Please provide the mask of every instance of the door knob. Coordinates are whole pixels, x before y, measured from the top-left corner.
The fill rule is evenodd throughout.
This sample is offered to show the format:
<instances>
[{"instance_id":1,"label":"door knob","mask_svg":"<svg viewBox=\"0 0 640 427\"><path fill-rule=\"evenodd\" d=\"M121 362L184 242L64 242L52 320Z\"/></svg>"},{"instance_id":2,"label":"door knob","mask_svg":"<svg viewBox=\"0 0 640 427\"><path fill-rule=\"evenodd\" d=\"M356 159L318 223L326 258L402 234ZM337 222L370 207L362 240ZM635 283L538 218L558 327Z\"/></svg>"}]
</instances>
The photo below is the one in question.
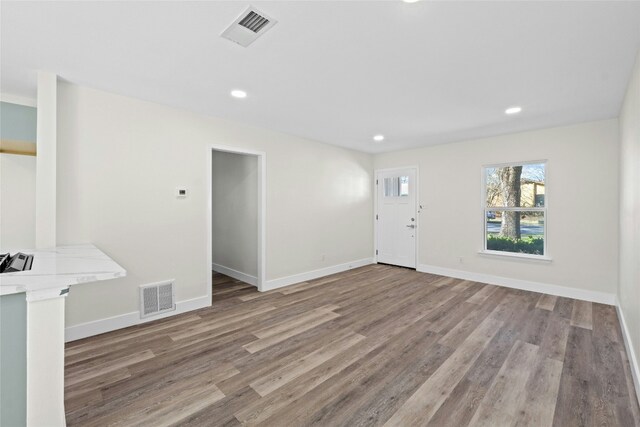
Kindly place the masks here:
<instances>
[{"instance_id":1,"label":"door knob","mask_svg":"<svg viewBox=\"0 0 640 427\"><path fill-rule=\"evenodd\" d=\"M415 228L415 225L413 224L409 224L411 225L406 225L406 227L414 229L412 228Z\"/></svg>"}]
</instances>

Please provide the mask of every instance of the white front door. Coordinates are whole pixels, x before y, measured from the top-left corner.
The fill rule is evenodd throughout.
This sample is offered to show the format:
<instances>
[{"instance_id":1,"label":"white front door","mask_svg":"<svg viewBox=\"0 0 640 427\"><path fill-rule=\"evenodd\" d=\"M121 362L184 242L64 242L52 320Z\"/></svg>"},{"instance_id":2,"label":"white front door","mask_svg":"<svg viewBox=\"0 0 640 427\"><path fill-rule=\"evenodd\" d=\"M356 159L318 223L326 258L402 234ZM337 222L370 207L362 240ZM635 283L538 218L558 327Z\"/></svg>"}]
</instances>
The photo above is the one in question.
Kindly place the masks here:
<instances>
[{"instance_id":1,"label":"white front door","mask_svg":"<svg viewBox=\"0 0 640 427\"><path fill-rule=\"evenodd\" d=\"M416 193L417 185L416 180L417 172L415 168L379 171L376 176L377 206L376 218L377 236L377 262L407 267L416 268L417 209L417 200Z\"/></svg>"}]
</instances>

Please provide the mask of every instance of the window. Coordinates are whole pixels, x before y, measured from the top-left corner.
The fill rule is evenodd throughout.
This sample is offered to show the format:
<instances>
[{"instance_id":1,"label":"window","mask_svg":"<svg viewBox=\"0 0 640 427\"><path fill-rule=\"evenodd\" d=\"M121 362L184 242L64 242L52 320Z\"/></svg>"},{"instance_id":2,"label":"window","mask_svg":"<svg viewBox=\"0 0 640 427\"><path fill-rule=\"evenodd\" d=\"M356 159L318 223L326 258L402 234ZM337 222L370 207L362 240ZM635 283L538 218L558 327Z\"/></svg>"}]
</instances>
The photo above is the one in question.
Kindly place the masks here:
<instances>
[{"instance_id":1,"label":"window","mask_svg":"<svg viewBox=\"0 0 640 427\"><path fill-rule=\"evenodd\" d=\"M484 195L483 208L484 238L484 251L488 253L497 253L533 257L546 257L546 219L547 215L545 178L546 166L545 162L535 162L484 167Z\"/></svg>"},{"instance_id":2,"label":"window","mask_svg":"<svg viewBox=\"0 0 640 427\"><path fill-rule=\"evenodd\" d=\"M384 179L384 197L403 197L409 195L409 176L401 176L397 177L390 177Z\"/></svg>"}]
</instances>

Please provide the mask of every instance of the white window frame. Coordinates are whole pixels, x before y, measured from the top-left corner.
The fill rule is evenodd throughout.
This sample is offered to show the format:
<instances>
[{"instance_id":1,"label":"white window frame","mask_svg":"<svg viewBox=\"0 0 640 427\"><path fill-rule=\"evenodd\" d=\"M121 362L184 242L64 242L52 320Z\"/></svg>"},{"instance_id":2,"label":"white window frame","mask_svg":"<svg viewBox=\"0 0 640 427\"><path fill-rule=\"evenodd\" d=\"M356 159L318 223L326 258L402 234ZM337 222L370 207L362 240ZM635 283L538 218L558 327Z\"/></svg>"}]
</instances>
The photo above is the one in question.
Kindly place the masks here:
<instances>
[{"instance_id":1,"label":"white window frame","mask_svg":"<svg viewBox=\"0 0 640 427\"><path fill-rule=\"evenodd\" d=\"M527 260L550 261L552 260L548 253L548 169L548 160L536 160L534 161L513 162L494 164L489 164L481 166L481 201L482 223L482 248L478 253L483 255L504 257ZM486 197L486 168L498 168L512 166L523 166L532 164L545 164L545 188L544 207L499 207L491 208L487 206ZM487 213L492 211L494 212L503 211L514 211L543 212L544 218L543 233L544 231L543 255L528 254L512 252L489 250L487 248L487 240L486 223Z\"/></svg>"}]
</instances>

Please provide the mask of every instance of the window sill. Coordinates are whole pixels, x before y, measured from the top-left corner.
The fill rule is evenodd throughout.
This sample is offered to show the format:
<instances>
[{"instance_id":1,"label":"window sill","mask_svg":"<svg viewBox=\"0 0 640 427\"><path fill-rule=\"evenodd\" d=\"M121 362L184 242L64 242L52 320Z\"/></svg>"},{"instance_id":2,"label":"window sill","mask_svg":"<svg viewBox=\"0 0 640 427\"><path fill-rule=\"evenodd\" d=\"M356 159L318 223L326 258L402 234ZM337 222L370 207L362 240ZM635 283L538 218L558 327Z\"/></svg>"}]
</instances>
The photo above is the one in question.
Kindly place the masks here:
<instances>
[{"instance_id":1,"label":"window sill","mask_svg":"<svg viewBox=\"0 0 640 427\"><path fill-rule=\"evenodd\" d=\"M482 256L495 257L502 257L516 259L520 259L529 261L550 262L552 261L552 258L548 256L533 255L520 253L513 253L497 251L486 250L482 250L477 253Z\"/></svg>"}]
</instances>

